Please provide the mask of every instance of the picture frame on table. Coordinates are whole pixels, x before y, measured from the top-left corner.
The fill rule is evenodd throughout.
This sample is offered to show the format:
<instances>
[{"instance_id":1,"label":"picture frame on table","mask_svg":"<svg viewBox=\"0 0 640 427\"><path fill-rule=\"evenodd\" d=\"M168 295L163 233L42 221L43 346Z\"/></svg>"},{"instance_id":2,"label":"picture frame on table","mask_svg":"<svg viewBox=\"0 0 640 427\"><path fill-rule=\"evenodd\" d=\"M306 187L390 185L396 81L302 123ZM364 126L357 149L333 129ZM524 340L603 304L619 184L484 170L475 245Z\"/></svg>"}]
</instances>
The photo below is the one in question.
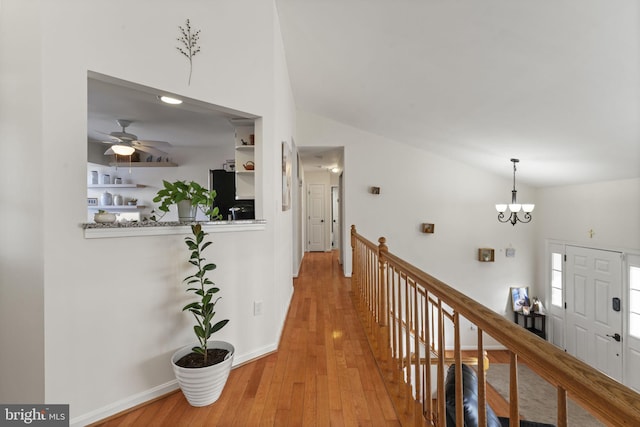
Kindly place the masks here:
<instances>
[{"instance_id":1,"label":"picture frame on table","mask_svg":"<svg viewBox=\"0 0 640 427\"><path fill-rule=\"evenodd\" d=\"M510 293L513 311L518 312L522 312L524 307L529 308L531 305L528 293L528 287L510 287Z\"/></svg>"}]
</instances>

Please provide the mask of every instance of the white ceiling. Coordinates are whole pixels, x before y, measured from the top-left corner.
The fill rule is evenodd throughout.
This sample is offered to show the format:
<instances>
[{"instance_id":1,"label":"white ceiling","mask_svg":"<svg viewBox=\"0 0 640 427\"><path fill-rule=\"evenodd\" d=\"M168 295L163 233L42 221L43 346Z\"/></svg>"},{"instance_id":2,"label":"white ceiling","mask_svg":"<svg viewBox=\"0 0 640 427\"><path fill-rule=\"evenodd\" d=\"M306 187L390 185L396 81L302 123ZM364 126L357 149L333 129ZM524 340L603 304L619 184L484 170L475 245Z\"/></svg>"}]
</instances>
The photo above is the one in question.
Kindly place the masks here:
<instances>
[{"instance_id":1,"label":"white ceiling","mask_svg":"<svg viewBox=\"0 0 640 427\"><path fill-rule=\"evenodd\" d=\"M640 65L639 2L632 0L557 0L552 2L524 0L276 0L293 91L297 107L376 134L429 150L505 176L512 175L511 157L519 157L518 180L536 186L552 186L640 176Z\"/></svg>"},{"instance_id":2,"label":"white ceiling","mask_svg":"<svg viewBox=\"0 0 640 427\"><path fill-rule=\"evenodd\" d=\"M163 91L91 72L88 81L88 142L109 141L108 133L123 131L116 122L119 118L133 121L125 131L136 135L140 141L167 141L174 147L187 146L217 146L233 143L234 129L230 121L234 118L253 117L247 114L180 96L175 96L183 100L182 105L171 105L163 103L158 99L159 95L176 95Z\"/></svg>"},{"instance_id":3,"label":"white ceiling","mask_svg":"<svg viewBox=\"0 0 640 427\"><path fill-rule=\"evenodd\" d=\"M297 109L312 112L363 130L428 150L509 177L512 173L511 157L521 158L517 180L536 187L640 177L640 3L635 0L569 0L541 1L519 0L276 0L292 87ZM107 139L100 132L120 131L115 119L128 119L134 121L127 130L143 140L163 140L175 146L225 143L233 131L227 119L249 115L190 100L176 108L159 103L156 91L92 73L89 80L89 140ZM300 155L306 167L314 168L341 160L340 152L306 149Z\"/></svg>"}]
</instances>

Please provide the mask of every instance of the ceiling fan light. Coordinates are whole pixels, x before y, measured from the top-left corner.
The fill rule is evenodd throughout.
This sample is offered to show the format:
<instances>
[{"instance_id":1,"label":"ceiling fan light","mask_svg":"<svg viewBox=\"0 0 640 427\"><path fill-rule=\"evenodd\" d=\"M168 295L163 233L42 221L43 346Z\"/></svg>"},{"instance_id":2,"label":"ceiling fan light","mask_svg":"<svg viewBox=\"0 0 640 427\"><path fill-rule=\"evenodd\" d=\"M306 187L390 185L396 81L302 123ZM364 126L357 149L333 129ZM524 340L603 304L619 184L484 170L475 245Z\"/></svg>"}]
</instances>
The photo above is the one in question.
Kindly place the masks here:
<instances>
[{"instance_id":1,"label":"ceiling fan light","mask_svg":"<svg viewBox=\"0 0 640 427\"><path fill-rule=\"evenodd\" d=\"M159 96L159 98L162 102L173 105L178 105L182 103L183 101L179 99L170 97L168 96Z\"/></svg>"},{"instance_id":2,"label":"ceiling fan light","mask_svg":"<svg viewBox=\"0 0 640 427\"><path fill-rule=\"evenodd\" d=\"M505 212L507 208L507 204L496 204L495 206L497 211L500 213L501 213Z\"/></svg>"},{"instance_id":3,"label":"ceiling fan light","mask_svg":"<svg viewBox=\"0 0 640 427\"><path fill-rule=\"evenodd\" d=\"M115 154L126 156L128 155L132 155L135 151L136 150L132 147L127 145L115 144L111 147L111 148Z\"/></svg>"},{"instance_id":4,"label":"ceiling fan light","mask_svg":"<svg viewBox=\"0 0 640 427\"><path fill-rule=\"evenodd\" d=\"M534 204L524 204L522 205L522 209L525 213L529 213L533 211L535 206Z\"/></svg>"},{"instance_id":5,"label":"ceiling fan light","mask_svg":"<svg viewBox=\"0 0 640 427\"><path fill-rule=\"evenodd\" d=\"M513 204L509 204L509 210L516 213L520 211L521 209L521 204L515 203L511 203Z\"/></svg>"}]
</instances>

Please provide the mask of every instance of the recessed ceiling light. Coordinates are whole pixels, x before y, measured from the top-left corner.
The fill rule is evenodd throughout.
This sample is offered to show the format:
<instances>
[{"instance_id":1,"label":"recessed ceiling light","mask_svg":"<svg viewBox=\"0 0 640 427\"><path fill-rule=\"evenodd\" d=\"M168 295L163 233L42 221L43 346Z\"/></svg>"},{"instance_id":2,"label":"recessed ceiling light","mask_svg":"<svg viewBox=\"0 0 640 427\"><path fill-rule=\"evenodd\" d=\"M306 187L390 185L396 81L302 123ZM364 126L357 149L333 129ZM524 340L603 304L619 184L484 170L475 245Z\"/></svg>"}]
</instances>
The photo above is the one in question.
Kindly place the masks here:
<instances>
[{"instance_id":1,"label":"recessed ceiling light","mask_svg":"<svg viewBox=\"0 0 640 427\"><path fill-rule=\"evenodd\" d=\"M178 105L182 103L183 102L182 100L166 96L158 96L158 97L162 102L174 105Z\"/></svg>"}]
</instances>

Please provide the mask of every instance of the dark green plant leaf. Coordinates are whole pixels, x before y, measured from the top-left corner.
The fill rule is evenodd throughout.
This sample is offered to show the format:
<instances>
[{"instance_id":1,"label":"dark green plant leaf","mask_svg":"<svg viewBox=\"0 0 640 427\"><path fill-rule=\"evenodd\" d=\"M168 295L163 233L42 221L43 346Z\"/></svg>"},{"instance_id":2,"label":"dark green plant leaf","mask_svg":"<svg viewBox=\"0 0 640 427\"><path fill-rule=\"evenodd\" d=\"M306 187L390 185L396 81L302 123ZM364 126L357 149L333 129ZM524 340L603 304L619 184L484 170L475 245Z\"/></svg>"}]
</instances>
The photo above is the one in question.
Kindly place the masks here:
<instances>
[{"instance_id":1,"label":"dark green plant leaf","mask_svg":"<svg viewBox=\"0 0 640 427\"><path fill-rule=\"evenodd\" d=\"M230 320L227 319L220 321L215 324L212 329L212 333L214 333L218 331L224 327L229 321Z\"/></svg>"}]
</instances>

